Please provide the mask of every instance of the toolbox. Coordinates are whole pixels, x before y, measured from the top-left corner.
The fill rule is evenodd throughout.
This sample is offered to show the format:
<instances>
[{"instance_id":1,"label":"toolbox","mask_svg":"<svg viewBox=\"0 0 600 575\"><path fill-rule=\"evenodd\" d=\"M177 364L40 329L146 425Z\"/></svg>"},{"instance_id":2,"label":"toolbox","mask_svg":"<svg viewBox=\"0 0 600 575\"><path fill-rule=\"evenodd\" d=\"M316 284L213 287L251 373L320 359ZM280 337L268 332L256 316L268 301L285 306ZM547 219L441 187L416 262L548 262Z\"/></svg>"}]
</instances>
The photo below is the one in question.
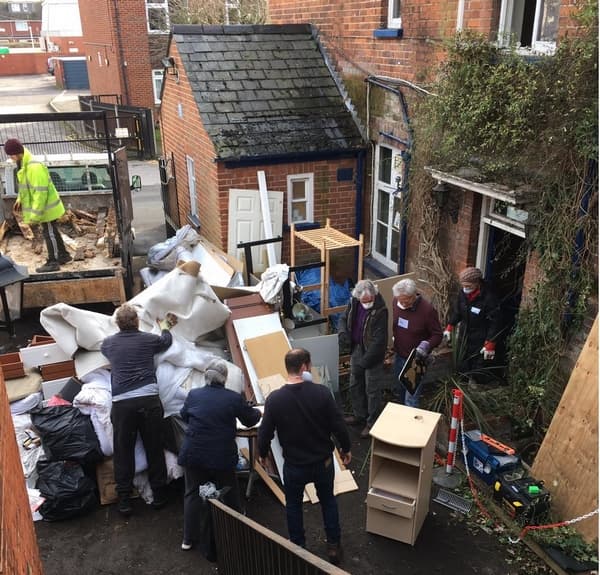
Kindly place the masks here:
<instances>
[{"instance_id":1,"label":"toolbox","mask_svg":"<svg viewBox=\"0 0 600 575\"><path fill-rule=\"evenodd\" d=\"M531 477L514 478L515 473L500 473L494 483L494 499L504 507L511 517L519 521L530 524L537 524L549 512L551 499L549 492L544 487L543 482Z\"/></svg>"},{"instance_id":2,"label":"toolbox","mask_svg":"<svg viewBox=\"0 0 600 575\"><path fill-rule=\"evenodd\" d=\"M520 466L521 462L520 457L513 455L508 455L498 450L480 439L482 433L478 430L473 430L465 433L465 444L467 451L466 457L468 466L470 471L479 477L488 485L492 485L500 473L512 470Z\"/></svg>"}]
</instances>

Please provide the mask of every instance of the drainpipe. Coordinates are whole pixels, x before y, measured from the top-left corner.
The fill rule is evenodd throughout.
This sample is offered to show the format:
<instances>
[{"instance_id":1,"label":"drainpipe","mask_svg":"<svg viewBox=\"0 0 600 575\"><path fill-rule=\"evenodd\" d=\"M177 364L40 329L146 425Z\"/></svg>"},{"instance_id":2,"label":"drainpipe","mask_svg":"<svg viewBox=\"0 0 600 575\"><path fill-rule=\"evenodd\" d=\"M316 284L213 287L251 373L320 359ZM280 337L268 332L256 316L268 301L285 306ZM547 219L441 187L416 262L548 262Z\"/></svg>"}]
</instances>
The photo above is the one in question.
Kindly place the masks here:
<instances>
[{"instance_id":1,"label":"drainpipe","mask_svg":"<svg viewBox=\"0 0 600 575\"><path fill-rule=\"evenodd\" d=\"M362 232L363 191L363 186L364 168L366 152L365 150L361 150L358 155L357 162L356 187L356 191L355 212L356 216L355 229L355 236L357 240Z\"/></svg>"},{"instance_id":2,"label":"drainpipe","mask_svg":"<svg viewBox=\"0 0 600 575\"><path fill-rule=\"evenodd\" d=\"M126 70L122 69L127 67L127 62L124 57L120 25L120 19L118 5L118 0L113 0L116 25L115 24L117 38L119 62L119 73L122 79L125 99L124 105L130 105L127 75Z\"/></svg>"}]
</instances>

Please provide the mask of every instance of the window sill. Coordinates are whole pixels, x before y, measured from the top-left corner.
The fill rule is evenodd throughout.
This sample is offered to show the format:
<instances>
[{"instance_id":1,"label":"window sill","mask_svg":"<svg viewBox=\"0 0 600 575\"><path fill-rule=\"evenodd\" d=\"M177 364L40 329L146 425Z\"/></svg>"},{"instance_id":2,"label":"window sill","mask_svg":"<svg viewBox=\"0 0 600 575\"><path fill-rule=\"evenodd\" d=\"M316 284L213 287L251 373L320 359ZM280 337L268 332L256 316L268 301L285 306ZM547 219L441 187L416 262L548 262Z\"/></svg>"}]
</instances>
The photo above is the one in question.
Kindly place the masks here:
<instances>
[{"instance_id":1,"label":"window sill","mask_svg":"<svg viewBox=\"0 0 600 575\"><path fill-rule=\"evenodd\" d=\"M313 229L317 229L321 227L319 222L299 222L295 224L295 229L298 231L304 231ZM284 231L288 232L291 230L291 226L288 224L284 224Z\"/></svg>"},{"instance_id":2,"label":"window sill","mask_svg":"<svg viewBox=\"0 0 600 575\"><path fill-rule=\"evenodd\" d=\"M364 259L364 266L371 276L375 276L375 278L385 278L393 276L398 275L398 271L388 267L383 264L372 257L370 255Z\"/></svg>"},{"instance_id":3,"label":"window sill","mask_svg":"<svg viewBox=\"0 0 600 575\"><path fill-rule=\"evenodd\" d=\"M373 37L381 39L397 38L399 39L403 37L403 28L384 28L382 29L377 29L373 31Z\"/></svg>"}]
</instances>

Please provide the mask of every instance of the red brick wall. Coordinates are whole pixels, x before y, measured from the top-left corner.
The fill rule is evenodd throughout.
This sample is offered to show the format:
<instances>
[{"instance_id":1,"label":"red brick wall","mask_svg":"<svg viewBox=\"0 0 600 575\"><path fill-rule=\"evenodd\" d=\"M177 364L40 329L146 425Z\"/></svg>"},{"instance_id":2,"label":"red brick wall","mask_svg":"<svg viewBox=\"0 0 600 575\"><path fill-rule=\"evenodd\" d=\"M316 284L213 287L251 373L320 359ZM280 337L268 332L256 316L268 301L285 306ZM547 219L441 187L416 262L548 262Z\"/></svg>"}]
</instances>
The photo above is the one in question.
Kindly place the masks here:
<instances>
[{"instance_id":1,"label":"red brick wall","mask_svg":"<svg viewBox=\"0 0 600 575\"><path fill-rule=\"evenodd\" d=\"M166 74L160 116L164 156L174 155L181 223L185 223L190 212L190 204L186 156L193 157L195 164L197 206L202 228L202 235L226 252L228 247L228 206L230 189L258 189L257 171L264 170L269 191L284 191L284 226L287 222L287 175L307 173L314 173L314 219L324 225L327 217L331 218L331 225L343 232L353 236L355 229L355 208L356 194L354 181L337 182L337 168L352 168L356 176L356 159L350 159L232 168L228 169L221 163L217 164L214 160L216 153L213 145L202 125L199 113L176 47L172 45L169 55L175 59L178 76ZM285 234L282 261L289 261L289 234ZM309 246L299 246L300 254L308 251ZM320 259L315 256L310 262Z\"/></svg>"},{"instance_id":2,"label":"red brick wall","mask_svg":"<svg viewBox=\"0 0 600 575\"><path fill-rule=\"evenodd\" d=\"M86 45L82 36L75 36L73 37L50 37L49 39L52 43L52 45L56 46L58 50L50 52L46 55L51 56L86 56L89 50L90 54L91 52L89 45Z\"/></svg>"},{"instance_id":3,"label":"red brick wall","mask_svg":"<svg viewBox=\"0 0 600 575\"><path fill-rule=\"evenodd\" d=\"M94 0L80 0L79 5L84 41L89 58L88 67L91 94L95 95L106 94L121 94L123 104L153 108L154 104L145 4L144 0L124 0L101 2Z\"/></svg>"},{"instance_id":4,"label":"red brick wall","mask_svg":"<svg viewBox=\"0 0 600 575\"><path fill-rule=\"evenodd\" d=\"M50 54L40 52L38 53L18 53L0 54L0 76L27 75L34 75L47 73L47 61Z\"/></svg>"},{"instance_id":5,"label":"red brick wall","mask_svg":"<svg viewBox=\"0 0 600 575\"><path fill-rule=\"evenodd\" d=\"M15 440L15 435L3 376L0 371L0 546L0 572L12 575L42 575L43 571L38 548L37 541L30 510L18 447Z\"/></svg>"}]
</instances>

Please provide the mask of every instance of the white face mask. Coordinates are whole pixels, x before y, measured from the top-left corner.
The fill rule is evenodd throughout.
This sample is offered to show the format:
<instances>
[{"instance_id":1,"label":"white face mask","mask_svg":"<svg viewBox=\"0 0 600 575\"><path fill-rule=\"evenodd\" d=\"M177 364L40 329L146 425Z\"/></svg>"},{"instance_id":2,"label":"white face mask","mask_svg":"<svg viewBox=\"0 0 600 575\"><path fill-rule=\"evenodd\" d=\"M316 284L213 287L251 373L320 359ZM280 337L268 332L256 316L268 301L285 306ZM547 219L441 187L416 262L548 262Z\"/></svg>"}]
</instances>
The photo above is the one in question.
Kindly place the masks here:
<instances>
[{"instance_id":1,"label":"white face mask","mask_svg":"<svg viewBox=\"0 0 600 575\"><path fill-rule=\"evenodd\" d=\"M475 290L475 288L469 288L463 287L462 289L464 293L468 295L469 294L473 293Z\"/></svg>"},{"instance_id":2,"label":"white face mask","mask_svg":"<svg viewBox=\"0 0 600 575\"><path fill-rule=\"evenodd\" d=\"M307 382L311 382L313 381L312 374L310 371L306 371L306 370L302 372L301 376L303 381Z\"/></svg>"},{"instance_id":3,"label":"white face mask","mask_svg":"<svg viewBox=\"0 0 600 575\"><path fill-rule=\"evenodd\" d=\"M367 310L371 309L374 305L374 302L363 303L361 302L362 307L366 310Z\"/></svg>"}]
</instances>

